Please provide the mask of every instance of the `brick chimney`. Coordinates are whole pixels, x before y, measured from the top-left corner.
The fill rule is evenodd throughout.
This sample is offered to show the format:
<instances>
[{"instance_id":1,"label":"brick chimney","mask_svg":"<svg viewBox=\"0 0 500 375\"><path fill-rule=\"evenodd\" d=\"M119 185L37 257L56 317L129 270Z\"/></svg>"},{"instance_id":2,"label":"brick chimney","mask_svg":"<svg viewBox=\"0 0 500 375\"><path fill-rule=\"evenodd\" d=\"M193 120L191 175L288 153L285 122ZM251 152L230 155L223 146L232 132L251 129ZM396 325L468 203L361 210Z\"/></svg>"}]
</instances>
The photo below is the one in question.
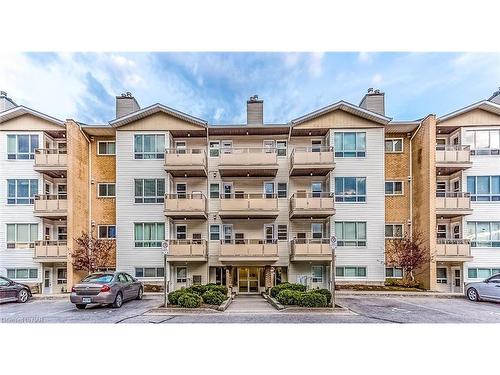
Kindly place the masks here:
<instances>
[{"instance_id":1,"label":"brick chimney","mask_svg":"<svg viewBox=\"0 0 500 375\"><path fill-rule=\"evenodd\" d=\"M263 125L263 100L258 100L258 95L254 95L247 100L247 125Z\"/></svg>"},{"instance_id":2,"label":"brick chimney","mask_svg":"<svg viewBox=\"0 0 500 375\"><path fill-rule=\"evenodd\" d=\"M385 94L377 89L369 88L367 92L361 101L359 106L363 108L380 114L385 116Z\"/></svg>"},{"instance_id":3,"label":"brick chimney","mask_svg":"<svg viewBox=\"0 0 500 375\"><path fill-rule=\"evenodd\" d=\"M8 97L6 92L2 91L0 91L0 112L2 112L8 110L12 108L17 107L17 104L14 102Z\"/></svg>"},{"instance_id":4,"label":"brick chimney","mask_svg":"<svg viewBox=\"0 0 500 375\"><path fill-rule=\"evenodd\" d=\"M121 94L122 95L116 97L116 118L118 118L127 115L140 109L140 107L137 101L130 92L126 92Z\"/></svg>"},{"instance_id":5,"label":"brick chimney","mask_svg":"<svg viewBox=\"0 0 500 375\"><path fill-rule=\"evenodd\" d=\"M487 100L490 101L496 104L500 104L500 86L498 90L499 91L494 92L492 96Z\"/></svg>"}]
</instances>

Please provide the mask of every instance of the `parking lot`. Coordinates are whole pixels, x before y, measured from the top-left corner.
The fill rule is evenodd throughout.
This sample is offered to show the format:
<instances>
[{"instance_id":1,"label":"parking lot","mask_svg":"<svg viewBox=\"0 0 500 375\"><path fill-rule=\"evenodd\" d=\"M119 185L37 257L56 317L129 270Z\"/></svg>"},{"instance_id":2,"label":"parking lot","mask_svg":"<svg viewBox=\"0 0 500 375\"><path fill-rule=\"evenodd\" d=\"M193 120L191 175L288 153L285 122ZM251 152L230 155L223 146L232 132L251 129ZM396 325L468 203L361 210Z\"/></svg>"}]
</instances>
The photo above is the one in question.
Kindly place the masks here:
<instances>
[{"instance_id":1,"label":"parking lot","mask_svg":"<svg viewBox=\"0 0 500 375\"><path fill-rule=\"evenodd\" d=\"M336 301L348 310L338 313L283 312L275 310L249 311L229 309L225 312L208 312L170 315L166 314L152 315L147 312L163 303L160 295L146 295L142 301L133 300L124 304L119 310L106 306L91 306L84 310L79 310L65 298L52 300L34 299L25 304L11 303L0 305L0 323L7 323L201 323L500 323L500 304L486 302L476 303L460 298L363 296L343 296Z\"/></svg>"}]
</instances>

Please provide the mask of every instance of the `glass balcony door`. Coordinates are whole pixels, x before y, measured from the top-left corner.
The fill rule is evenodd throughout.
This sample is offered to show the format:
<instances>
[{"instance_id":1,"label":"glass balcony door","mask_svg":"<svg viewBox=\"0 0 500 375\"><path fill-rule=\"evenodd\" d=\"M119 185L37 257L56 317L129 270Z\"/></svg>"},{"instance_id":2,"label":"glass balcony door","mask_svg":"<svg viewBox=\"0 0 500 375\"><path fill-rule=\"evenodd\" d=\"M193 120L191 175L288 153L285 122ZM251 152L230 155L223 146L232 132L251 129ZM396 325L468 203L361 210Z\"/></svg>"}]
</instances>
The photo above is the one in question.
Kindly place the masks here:
<instances>
[{"instance_id":1,"label":"glass balcony door","mask_svg":"<svg viewBox=\"0 0 500 375\"><path fill-rule=\"evenodd\" d=\"M239 267L238 270L238 285L239 293L245 294L254 293L259 293L259 267Z\"/></svg>"}]
</instances>

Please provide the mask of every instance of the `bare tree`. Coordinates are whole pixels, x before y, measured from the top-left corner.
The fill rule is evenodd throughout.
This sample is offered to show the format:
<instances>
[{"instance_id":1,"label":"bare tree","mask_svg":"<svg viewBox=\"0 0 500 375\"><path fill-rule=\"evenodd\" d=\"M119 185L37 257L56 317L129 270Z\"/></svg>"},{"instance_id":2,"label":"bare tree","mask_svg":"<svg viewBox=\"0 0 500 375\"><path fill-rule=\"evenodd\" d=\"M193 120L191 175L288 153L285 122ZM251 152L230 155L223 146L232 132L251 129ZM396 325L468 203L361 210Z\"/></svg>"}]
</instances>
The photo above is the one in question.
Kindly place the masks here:
<instances>
[{"instance_id":1,"label":"bare tree","mask_svg":"<svg viewBox=\"0 0 500 375\"><path fill-rule=\"evenodd\" d=\"M403 268L405 278L409 278L411 281L415 281L414 272L416 270L429 261L426 248L423 244L423 241L421 233L415 232L412 237L408 232L403 238L395 238L388 241L388 245L386 251L386 262L388 266L395 266Z\"/></svg>"},{"instance_id":2,"label":"bare tree","mask_svg":"<svg viewBox=\"0 0 500 375\"><path fill-rule=\"evenodd\" d=\"M100 268L109 266L112 262L112 257L115 245L114 241L106 239L99 239L94 237L85 232L82 232L81 236L75 239L77 246L71 254L73 266L76 270L84 270L90 273L95 272Z\"/></svg>"}]
</instances>

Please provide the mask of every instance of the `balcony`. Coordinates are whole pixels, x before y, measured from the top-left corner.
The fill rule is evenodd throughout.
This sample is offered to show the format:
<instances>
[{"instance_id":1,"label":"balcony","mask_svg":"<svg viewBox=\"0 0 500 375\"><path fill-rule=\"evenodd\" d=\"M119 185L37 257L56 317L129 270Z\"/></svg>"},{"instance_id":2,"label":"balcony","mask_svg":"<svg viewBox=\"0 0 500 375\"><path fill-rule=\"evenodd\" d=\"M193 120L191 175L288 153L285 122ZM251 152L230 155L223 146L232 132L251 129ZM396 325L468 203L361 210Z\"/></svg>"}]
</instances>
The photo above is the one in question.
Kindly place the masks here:
<instances>
[{"instance_id":1,"label":"balcony","mask_svg":"<svg viewBox=\"0 0 500 375\"><path fill-rule=\"evenodd\" d=\"M207 219L206 206L207 208L206 197L200 193L185 194L165 194L165 216L175 219L184 219L188 218L193 219Z\"/></svg>"},{"instance_id":2,"label":"balcony","mask_svg":"<svg viewBox=\"0 0 500 375\"><path fill-rule=\"evenodd\" d=\"M36 195L34 203L34 216L48 218L62 218L67 216L67 196L62 194L60 195Z\"/></svg>"},{"instance_id":3,"label":"balcony","mask_svg":"<svg viewBox=\"0 0 500 375\"><path fill-rule=\"evenodd\" d=\"M307 148L295 148L292 152L290 158L290 176L307 176L311 175L318 176L325 176L335 168L333 147L321 147Z\"/></svg>"},{"instance_id":4,"label":"balcony","mask_svg":"<svg viewBox=\"0 0 500 375\"><path fill-rule=\"evenodd\" d=\"M66 177L67 167L67 149L36 149L35 151L34 170L38 172L46 174L56 178Z\"/></svg>"},{"instance_id":5,"label":"balcony","mask_svg":"<svg viewBox=\"0 0 500 375\"><path fill-rule=\"evenodd\" d=\"M474 258L471 255L471 249L470 240L466 239L437 239L436 244L436 261L470 261Z\"/></svg>"},{"instance_id":6,"label":"balcony","mask_svg":"<svg viewBox=\"0 0 500 375\"><path fill-rule=\"evenodd\" d=\"M223 262L254 261L268 263L274 262L278 260L278 245L276 240L248 239L237 239L233 240L222 240L220 245L219 260Z\"/></svg>"},{"instance_id":7,"label":"balcony","mask_svg":"<svg viewBox=\"0 0 500 375\"><path fill-rule=\"evenodd\" d=\"M35 244L34 260L38 262L67 262L67 241L36 241Z\"/></svg>"},{"instance_id":8,"label":"balcony","mask_svg":"<svg viewBox=\"0 0 500 375\"><path fill-rule=\"evenodd\" d=\"M333 193L297 193L293 194L290 200L290 219L303 218L325 218L335 214Z\"/></svg>"},{"instance_id":9,"label":"balcony","mask_svg":"<svg viewBox=\"0 0 500 375\"><path fill-rule=\"evenodd\" d=\"M290 257L291 261L330 261L332 258L332 252L330 246L330 241L327 237L326 239L295 239L291 241L291 253Z\"/></svg>"},{"instance_id":10,"label":"balcony","mask_svg":"<svg viewBox=\"0 0 500 375\"><path fill-rule=\"evenodd\" d=\"M473 210L472 211L471 204L470 193L456 192L439 192L439 190L436 194L436 215L440 216L444 218L448 218L452 217L472 214Z\"/></svg>"},{"instance_id":11,"label":"balcony","mask_svg":"<svg viewBox=\"0 0 500 375\"><path fill-rule=\"evenodd\" d=\"M225 194L221 195L219 215L222 219L237 218L253 218L272 219L277 217L279 212L278 207L278 200L276 194L258 194L237 193L233 194Z\"/></svg>"},{"instance_id":12,"label":"balcony","mask_svg":"<svg viewBox=\"0 0 500 375\"><path fill-rule=\"evenodd\" d=\"M206 151L203 149L166 149L165 156L165 170L173 176L178 177L207 177L207 160Z\"/></svg>"},{"instance_id":13,"label":"balcony","mask_svg":"<svg viewBox=\"0 0 500 375\"><path fill-rule=\"evenodd\" d=\"M438 172L442 175L449 175L456 172L472 167L472 163L470 160L470 146L458 145L437 145L436 148L436 165Z\"/></svg>"},{"instance_id":14,"label":"balcony","mask_svg":"<svg viewBox=\"0 0 500 375\"><path fill-rule=\"evenodd\" d=\"M167 257L168 261L183 262L205 262L207 259L207 244L205 240L197 239L187 239L185 240L169 240L169 253Z\"/></svg>"},{"instance_id":15,"label":"balcony","mask_svg":"<svg viewBox=\"0 0 500 375\"><path fill-rule=\"evenodd\" d=\"M220 150L219 163L219 172L222 177L275 177L278 170L277 154L275 148L223 148Z\"/></svg>"}]
</instances>

